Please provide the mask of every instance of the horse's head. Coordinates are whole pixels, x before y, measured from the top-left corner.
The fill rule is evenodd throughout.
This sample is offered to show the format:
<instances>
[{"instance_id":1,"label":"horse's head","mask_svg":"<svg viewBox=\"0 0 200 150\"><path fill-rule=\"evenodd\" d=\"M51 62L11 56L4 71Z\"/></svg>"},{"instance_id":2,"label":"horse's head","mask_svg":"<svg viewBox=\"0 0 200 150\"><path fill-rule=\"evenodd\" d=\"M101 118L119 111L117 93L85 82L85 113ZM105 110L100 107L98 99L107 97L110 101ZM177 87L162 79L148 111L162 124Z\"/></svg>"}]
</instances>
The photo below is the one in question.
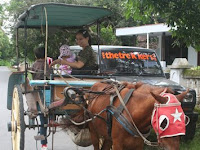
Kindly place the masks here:
<instances>
[{"instance_id":1,"label":"horse's head","mask_svg":"<svg viewBox=\"0 0 200 150\"><path fill-rule=\"evenodd\" d=\"M164 93L158 94L151 92L152 95L156 100L155 106L153 111L151 123L155 131L158 136L158 140L160 145L168 150L175 150L179 149L180 137L180 135L185 135L185 115L181 107L181 105L180 101L182 101L184 97L188 92L189 91L186 91L178 95L174 95L170 93Z\"/></svg>"}]
</instances>

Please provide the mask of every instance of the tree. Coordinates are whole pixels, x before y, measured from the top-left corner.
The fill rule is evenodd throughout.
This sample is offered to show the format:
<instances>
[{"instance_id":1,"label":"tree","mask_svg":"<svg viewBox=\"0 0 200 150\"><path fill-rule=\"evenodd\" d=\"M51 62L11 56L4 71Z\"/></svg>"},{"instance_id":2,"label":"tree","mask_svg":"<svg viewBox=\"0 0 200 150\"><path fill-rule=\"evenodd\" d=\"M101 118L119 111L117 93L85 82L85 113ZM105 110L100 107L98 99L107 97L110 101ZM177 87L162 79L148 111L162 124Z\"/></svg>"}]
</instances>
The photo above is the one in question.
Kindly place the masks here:
<instances>
[{"instance_id":1,"label":"tree","mask_svg":"<svg viewBox=\"0 0 200 150\"><path fill-rule=\"evenodd\" d=\"M14 53L12 53L11 43L10 42L8 37L4 32L4 31L0 29L0 63L1 67L3 65L11 65L11 64L14 60L12 59L14 55Z\"/></svg>"},{"instance_id":2,"label":"tree","mask_svg":"<svg viewBox=\"0 0 200 150\"><path fill-rule=\"evenodd\" d=\"M198 0L169 0L171 1L163 0L127 0L125 4L126 12L126 17L129 18L131 17L140 24L150 23L163 22L167 24L169 26L171 26L172 36L176 37L177 41L176 42L180 44L182 42L186 43L187 46L193 46L196 50L200 51L200 30L199 26L200 22L200 1Z\"/></svg>"},{"instance_id":3,"label":"tree","mask_svg":"<svg viewBox=\"0 0 200 150\"><path fill-rule=\"evenodd\" d=\"M93 6L102 7L110 9L113 13L112 17L111 17L110 21L105 21L101 26L101 35L100 44L121 44L120 39L115 37L115 28L123 26L126 22L127 26L133 24L133 20L129 18L129 21L126 21L125 17L123 16L124 12L123 14L124 9L122 9L122 4L123 4L125 0L111 0L113 1L107 0L62 0L39 0L41 1L35 0L10 0L10 4L7 8L10 14L10 16L13 16L13 22L16 22L18 16L22 13L33 4L43 3L50 2L64 3L69 4L86 5ZM55 58L60 55L59 54L58 48L59 48L61 44L66 44L75 45L75 32L78 30L62 30L52 31L51 33L51 29L49 29L48 50L48 55L54 58ZM33 61L34 57L32 49L33 49L40 44L44 44L44 39L45 39L44 35L42 35L40 31L37 31L33 29L28 29L28 37L27 41L28 53L28 58ZM23 32L19 33L19 45L18 45L20 52L20 57L23 58L24 56L24 44L23 42L24 36ZM88 29L91 31L92 35L92 44L97 44L96 27L95 29L95 26ZM13 43L15 43L15 34L14 30L12 30L13 34Z\"/></svg>"},{"instance_id":4,"label":"tree","mask_svg":"<svg viewBox=\"0 0 200 150\"><path fill-rule=\"evenodd\" d=\"M8 37L4 31L2 30L3 22L5 19L5 5L0 5L0 65L10 65L13 60L12 61L12 57L15 55L12 53L11 47L11 44Z\"/></svg>"},{"instance_id":5,"label":"tree","mask_svg":"<svg viewBox=\"0 0 200 150\"><path fill-rule=\"evenodd\" d=\"M2 24L3 18L2 20L3 14L3 7L4 6L0 5L0 26L2 26Z\"/></svg>"}]
</instances>

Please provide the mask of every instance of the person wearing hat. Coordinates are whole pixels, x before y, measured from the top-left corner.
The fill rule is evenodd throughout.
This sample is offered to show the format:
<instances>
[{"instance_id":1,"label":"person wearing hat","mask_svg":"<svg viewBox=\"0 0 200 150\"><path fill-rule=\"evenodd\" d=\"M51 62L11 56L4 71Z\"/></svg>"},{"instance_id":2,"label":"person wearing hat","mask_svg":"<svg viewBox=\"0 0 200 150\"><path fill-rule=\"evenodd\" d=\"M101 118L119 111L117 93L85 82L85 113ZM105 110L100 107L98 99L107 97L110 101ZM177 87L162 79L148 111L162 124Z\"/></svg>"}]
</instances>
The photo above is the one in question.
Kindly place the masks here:
<instances>
[{"instance_id":1,"label":"person wearing hat","mask_svg":"<svg viewBox=\"0 0 200 150\"><path fill-rule=\"evenodd\" d=\"M62 45L59 50L60 50L60 54L57 60L53 61L50 65L50 67L51 67L56 64L60 64L59 70L60 68L61 72L61 75L71 74L72 70L72 68L68 65L58 63L62 60L64 60L70 62L75 62L75 56L76 58L75 54L74 54L70 51L70 47L67 45Z\"/></svg>"}]
</instances>

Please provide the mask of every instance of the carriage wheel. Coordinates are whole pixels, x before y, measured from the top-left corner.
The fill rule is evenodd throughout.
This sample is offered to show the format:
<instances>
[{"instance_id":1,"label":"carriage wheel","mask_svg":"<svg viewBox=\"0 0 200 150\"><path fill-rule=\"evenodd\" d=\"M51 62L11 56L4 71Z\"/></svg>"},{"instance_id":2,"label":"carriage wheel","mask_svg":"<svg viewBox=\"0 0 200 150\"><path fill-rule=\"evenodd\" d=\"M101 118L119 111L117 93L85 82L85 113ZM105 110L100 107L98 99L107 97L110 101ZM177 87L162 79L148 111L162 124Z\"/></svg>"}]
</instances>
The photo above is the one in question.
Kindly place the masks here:
<instances>
[{"instance_id":1,"label":"carriage wheel","mask_svg":"<svg viewBox=\"0 0 200 150\"><path fill-rule=\"evenodd\" d=\"M22 91L19 85L17 85L14 87L13 94L12 103L11 120L11 128L12 146L13 150L24 150L24 134L25 130L24 113L24 109L23 102Z\"/></svg>"}]
</instances>

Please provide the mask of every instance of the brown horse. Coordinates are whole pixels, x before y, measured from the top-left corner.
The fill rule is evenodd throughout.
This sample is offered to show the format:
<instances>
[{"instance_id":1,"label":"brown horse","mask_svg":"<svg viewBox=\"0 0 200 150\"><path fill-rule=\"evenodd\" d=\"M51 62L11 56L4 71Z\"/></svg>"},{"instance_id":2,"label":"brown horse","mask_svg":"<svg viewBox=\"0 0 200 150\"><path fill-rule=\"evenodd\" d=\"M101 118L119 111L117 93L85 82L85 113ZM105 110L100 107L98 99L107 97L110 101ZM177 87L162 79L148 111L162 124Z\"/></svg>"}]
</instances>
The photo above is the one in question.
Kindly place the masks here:
<instances>
[{"instance_id":1,"label":"brown horse","mask_svg":"<svg viewBox=\"0 0 200 150\"><path fill-rule=\"evenodd\" d=\"M131 115L131 119L127 112L123 109L122 113L125 118L130 122L134 122L140 132L144 134L148 133L151 127L151 118L155 102L163 104L167 103L167 98L159 95L165 90L168 94L173 92L169 89L165 89L160 87L152 86L146 84L138 83L137 84L123 83L124 87L119 89L122 100L130 89L134 89L134 90L129 99L126 105L126 107ZM92 143L95 150L100 150L99 143L100 139L103 139L103 143L101 149L106 150L110 150L111 148L114 150L142 150L144 146L144 142L143 138L139 135L138 136L134 136L127 132L121 124L112 116L112 122L111 135L108 134L107 125L105 119L107 118L107 114L108 113L104 112L99 115L101 116L88 123L91 135ZM103 82L98 82L92 86L91 91L103 91L106 93L100 95L90 94L89 96L91 100L90 101L88 106L88 110L93 114L97 114L108 107L110 105L110 94L116 92L112 84ZM180 137L178 136L174 136L172 137L168 137L159 139L159 145L164 148L168 150L175 150L179 149L179 145ZM118 95L113 101L113 106L117 108L121 103ZM176 96L179 101L181 101L187 93L187 91Z\"/></svg>"}]
</instances>

